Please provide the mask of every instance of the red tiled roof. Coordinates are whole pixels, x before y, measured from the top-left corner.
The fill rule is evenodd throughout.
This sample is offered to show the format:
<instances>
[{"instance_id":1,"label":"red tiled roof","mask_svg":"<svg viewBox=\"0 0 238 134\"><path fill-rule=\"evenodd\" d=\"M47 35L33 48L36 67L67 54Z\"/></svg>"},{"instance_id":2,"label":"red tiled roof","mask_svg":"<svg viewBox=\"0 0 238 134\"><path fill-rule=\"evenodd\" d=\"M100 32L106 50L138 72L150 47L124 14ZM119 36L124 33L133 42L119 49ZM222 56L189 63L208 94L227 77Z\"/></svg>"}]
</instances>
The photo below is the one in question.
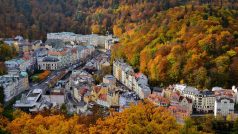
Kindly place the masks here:
<instances>
[{"instance_id":1,"label":"red tiled roof","mask_svg":"<svg viewBox=\"0 0 238 134\"><path fill-rule=\"evenodd\" d=\"M88 90L89 89L83 88L79 90L79 93L82 95L86 94Z\"/></svg>"},{"instance_id":2,"label":"red tiled roof","mask_svg":"<svg viewBox=\"0 0 238 134\"><path fill-rule=\"evenodd\" d=\"M107 94L100 94L99 97L100 100L107 101Z\"/></svg>"},{"instance_id":3,"label":"red tiled roof","mask_svg":"<svg viewBox=\"0 0 238 134\"><path fill-rule=\"evenodd\" d=\"M172 93L170 98L173 99L179 100L180 96L179 93L175 92Z\"/></svg>"},{"instance_id":4,"label":"red tiled roof","mask_svg":"<svg viewBox=\"0 0 238 134\"><path fill-rule=\"evenodd\" d=\"M101 87L97 86L95 86L94 89L95 92L98 93L99 93L99 92L101 89Z\"/></svg>"},{"instance_id":5,"label":"red tiled roof","mask_svg":"<svg viewBox=\"0 0 238 134\"><path fill-rule=\"evenodd\" d=\"M169 109L171 112L178 112L185 113L189 113L186 109L181 106L177 105L172 105L174 106L169 106L168 110Z\"/></svg>"},{"instance_id":6,"label":"red tiled roof","mask_svg":"<svg viewBox=\"0 0 238 134\"><path fill-rule=\"evenodd\" d=\"M169 100L168 99L163 97L156 94L150 94L148 97L148 99L155 103L162 103L169 104Z\"/></svg>"},{"instance_id":7,"label":"red tiled roof","mask_svg":"<svg viewBox=\"0 0 238 134\"><path fill-rule=\"evenodd\" d=\"M67 48L62 51L49 51L48 54L51 55L59 55L63 56L61 55L66 55L67 51Z\"/></svg>"},{"instance_id":8,"label":"red tiled roof","mask_svg":"<svg viewBox=\"0 0 238 134\"><path fill-rule=\"evenodd\" d=\"M234 97L234 93L235 94L233 90L217 90L219 91L214 91L215 96L221 96Z\"/></svg>"},{"instance_id":9,"label":"red tiled roof","mask_svg":"<svg viewBox=\"0 0 238 134\"><path fill-rule=\"evenodd\" d=\"M140 72L138 73L137 74L136 72L135 77L138 78L143 74Z\"/></svg>"}]
</instances>

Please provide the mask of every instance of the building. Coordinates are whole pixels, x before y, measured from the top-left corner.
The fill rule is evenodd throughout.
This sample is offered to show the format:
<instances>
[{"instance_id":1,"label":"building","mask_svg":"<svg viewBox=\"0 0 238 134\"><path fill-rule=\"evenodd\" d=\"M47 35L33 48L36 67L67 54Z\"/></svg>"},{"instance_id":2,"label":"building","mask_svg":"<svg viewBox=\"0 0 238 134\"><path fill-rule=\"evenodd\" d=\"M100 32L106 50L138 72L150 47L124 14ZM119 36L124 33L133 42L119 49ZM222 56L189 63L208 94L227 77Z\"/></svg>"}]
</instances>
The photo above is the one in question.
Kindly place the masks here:
<instances>
[{"instance_id":1,"label":"building","mask_svg":"<svg viewBox=\"0 0 238 134\"><path fill-rule=\"evenodd\" d=\"M94 101L99 105L106 107L119 106L119 92L118 92L116 87L103 83L99 84L101 85L94 86L94 87L91 93L92 99L92 101Z\"/></svg>"},{"instance_id":2,"label":"building","mask_svg":"<svg viewBox=\"0 0 238 134\"><path fill-rule=\"evenodd\" d=\"M17 94L18 87L19 81L18 76L4 75L2 76L0 76L0 86L3 87L4 93L4 97L5 95L4 101L7 102L14 98Z\"/></svg>"},{"instance_id":3,"label":"building","mask_svg":"<svg viewBox=\"0 0 238 134\"><path fill-rule=\"evenodd\" d=\"M62 68L68 66L72 64L71 53L70 49L66 48L61 49L57 50L59 49L53 49L49 50L48 55L48 56L56 58L59 60L59 64L61 68L62 66Z\"/></svg>"},{"instance_id":4,"label":"building","mask_svg":"<svg viewBox=\"0 0 238 134\"><path fill-rule=\"evenodd\" d=\"M40 48L42 43L42 41L41 40L37 40L33 42L32 43L32 50L34 51Z\"/></svg>"},{"instance_id":5,"label":"building","mask_svg":"<svg viewBox=\"0 0 238 134\"><path fill-rule=\"evenodd\" d=\"M20 72L20 74L14 75L6 75L0 76L0 86L2 86L4 91L5 99L4 101L7 102L9 101L24 91L29 89L29 87L28 76L26 72Z\"/></svg>"},{"instance_id":6,"label":"building","mask_svg":"<svg viewBox=\"0 0 238 134\"><path fill-rule=\"evenodd\" d=\"M193 110L193 104L191 99L187 97L180 96L179 99L179 105L185 109L187 109L185 110L189 112L189 114L192 114Z\"/></svg>"},{"instance_id":7,"label":"building","mask_svg":"<svg viewBox=\"0 0 238 134\"><path fill-rule=\"evenodd\" d=\"M81 45L77 46L77 58L82 61L86 59L89 54L89 53L88 49L84 46L79 46Z\"/></svg>"},{"instance_id":8,"label":"building","mask_svg":"<svg viewBox=\"0 0 238 134\"><path fill-rule=\"evenodd\" d=\"M77 48L72 48L71 51L71 56L72 64L76 64L79 60L77 54Z\"/></svg>"},{"instance_id":9,"label":"building","mask_svg":"<svg viewBox=\"0 0 238 134\"><path fill-rule=\"evenodd\" d=\"M109 39L110 38L114 38L111 35L107 36L103 36L94 34L86 35L77 34L70 32L62 32L60 33L48 33L47 36L47 40L54 40L56 39L61 40L65 42L78 42L83 43L87 45L92 45L96 47L103 47L104 49L105 45L105 41ZM120 39L115 39L113 40L117 41Z\"/></svg>"},{"instance_id":10,"label":"building","mask_svg":"<svg viewBox=\"0 0 238 134\"><path fill-rule=\"evenodd\" d=\"M133 76L135 77L132 77L133 84L132 85L133 89L132 87L133 91L134 91L138 94L141 99L147 98L151 93L151 89L149 87L148 83L148 79L145 75L141 73L138 73ZM131 79L129 76L129 81L130 83ZM129 86L131 86L130 84Z\"/></svg>"},{"instance_id":11,"label":"building","mask_svg":"<svg viewBox=\"0 0 238 134\"><path fill-rule=\"evenodd\" d=\"M215 99L215 97L214 92L206 90L202 91L200 91L199 94L195 95L194 103L193 105L194 109L198 112L203 112L207 113L212 112L214 111Z\"/></svg>"},{"instance_id":12,"label":"building","mask_svg":"<svg viewBox=\"0 0 238 134\"><path fill-rule=\"evenodd\" d=\"M30 68L32 64L31 61L31 60L16 59L12 59L12 60L5 61L5 65L7 68L8 72L10 72L14 70L25 71Z\"/></svg>"},{"instance_id":13,"label":"building","mask_svg":"<svg viewBox=\"0 0 238 134\"><path fill-rule=\"evenodd\" d=\"M194 101L195 100L195 96L199 94L199 90L193 87L181 84L176 84L174 87L175 90L179 91L182 95L191 99Z\"/></svg>"},{"instance_id":14,"label":"building","mask_svg":"<svg viewBox=\"0 0 238 134\"><path fill-rule=\"evenodd\" d=\"M107 75L103 77L103 83L111 85L116 85L116 78L114 76L110 75Z\"/></svg>"},{"instance_id":15,"label":"building","mask_svg":"<svg viewBox=\"0 0 238 134\"><path fill-rule=\"evenodd\" d=\"M84 84L91 85L94 80L92 77L92 75L87 72L83 70L76 70L72 71L72 73L69 79L70 87L72 88L80 86Z\"/></svg>"},{"instance_id":16,"label":"building","mask_svg":"<svg viewBox=\"0 0 238 134\"><path fill-rule=\"evenodd\" d=\"M141 99L147 98L150 93L151 95L151 91L150 88L148 84L148 79L144 74L140 73L134 73L134 71L132 67L127 64L122 61L124 60L117 60L113 62L113 74L117 80L121 82L123 84L130 89L134 91L138 94Z\"/></svg>"},{"instance_id":17,"label":"building","mask_svg":"<svg viewBox=\"0 0 238 134\"><path fill-rule=\"evenodd\" d=\"M215 101L214 112L214 116L219 116L217 115L226 116L230 114L234 114L234 107L235 103L233 99L226 97L218 97L218 99L217 97Z\"/></svg>"},{"instance_id":18,"label":"building","mask_svg":"<svg viewBox=\"0 0 238 134\"><path fill-rule=\"evenodd\" d=\"M16 103L14 105L15 108L17 108L21 109L25 111L33 112L37 112L42 110L46 108L51 108L53 106L50 102L46 101L45 100L42 96L42 90L40 89L33 89L35 90L31 90L27 95L23 94L20 100L16 101Z\"/></svg>"},{"instance_id":19,"label":"building","mask_svg":"<svg viewBox=\"0 0 238 134\"><path fill-rule=\"evenodd\" d=\"M235 94L234 95L235 99L235 103L238 103L238 91L237 87L233 86L232 85L232 90Z\"/></svg>"},{"instance_id":20,"label":"building","mask_svg":"<svg viewBox=\"0 0 238 134\"><path fill-rule=\"evenodd\" d=\"M49 57L43 57L45 58L38 59L38 69L41 70L57 70L61 68L60 64L60 60L58 58L47 56Z\"/></svg>"},{"instance_id":21,"label":"building","mask_svg":"<svg viewBox=\"0 0 238 134\"><path fill-rule=\"evenodd\" d=\"M156 94L151 94L148 96L148 100L155 104L157 106L159 106L168 107L170 103L169 99L163 97Z\"/></svg>"}]
</instances>

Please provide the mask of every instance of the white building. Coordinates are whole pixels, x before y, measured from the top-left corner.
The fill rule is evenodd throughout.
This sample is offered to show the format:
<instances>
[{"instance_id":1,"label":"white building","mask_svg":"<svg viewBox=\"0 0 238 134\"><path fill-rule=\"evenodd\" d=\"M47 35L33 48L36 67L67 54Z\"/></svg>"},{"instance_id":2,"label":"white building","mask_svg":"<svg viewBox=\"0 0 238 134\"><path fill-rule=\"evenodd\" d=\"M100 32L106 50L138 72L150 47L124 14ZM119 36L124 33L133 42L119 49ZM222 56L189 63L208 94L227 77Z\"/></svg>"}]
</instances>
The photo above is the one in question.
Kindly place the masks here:
<instances>
[{"instance_id":1,"label":"white building","mask_svg":"<svg viewBox=\"0 0 238 134\"><path fill-rule=\"evenodd\" d=\"M18 59L11 59L13 60L5 61L5 66L7 67L8 71L14 70L25 71L30 68L31 64L31 61L30 60L26 61L28 60Z\"/></svg>"},{"instance_id":2,"label":"white building","mask_svg":"<svg viewBox=\"0 0 238 134\"><path fill-rule=\"evenodd\" d=\"M203 92L202 90L199 94L195 95L194 106L193 106L196 110L198 112L204 112L208 113L209 112L213 112L214 110L215 100L215 96L213 92L212 91L204 90Z\"/></svg>"},{"instance_id":3,"label":"white building","mask_svg":"<svg viewBox=\"0 0 238 134\"><path fill-rule=\"evenodd\" d=\"M72 62L71 53L70 49L66 48L59 50L53 49L48 52L48 54L51 58L52 57L59 59L59 62L61 63L59 63L61 67L65 67L71 64Z\"/></svg>"},{"instance_id":4,"label":"white building","mask_svg":"<svg viewBox=\"0 0 238 134\"><path fill-rule=\"evenodd\" d=\"M38 58L38 69L41 70L57 70L61 68L59 59L58 58L50 57L45 57L43 58Z\"/></svg>"},{"instance_id":5,"label":"white building","mask_svg":"<svg viewBox=\"0 0 238 134\"><path fill-rule=\"evenodd\" d=\"M25 111L36 112L43 110L45 108L49 108L53 105L51 103L46 101L42 96L42 89L33 89L35 90L31 90L27 95L23 94L21 98L21 100L16 101L16 103L14 105L15 108L19 108Z\"/></svg>"},{"instance_id":6,"label":"white building","mask_svg":"<svg viewBox=\"0 0 238 134\"><path fill-rule=\"evenodd\" d=\"M20 74L16 75L6 75L0 76L0 86L2 86L4 91L5 98L4 98L5 100L3 101L7 102L14 98L14 97L18 95L22 92L26 90L28 90L29 87L28 76L26 72L21 72Z\"/></svg>"},{"instance_id":7,"label":"white building","mask_svg":"<svg viewBox=\"0 0 238 134\"><path fill-rule=\"evenodd\" d=\"M232 90L233 90L235 94L234 95L235 99L235 103L238 103L238 89L234 86L232 86Z\"/></svg>"},{"instance_id":8,"label":"white building","mask_svg":"<svg viewBox=\"0 0 238 134\"><path fill-rule=\"evenodd\" d=\"M179 91L182 95L191 99L194 101L195 100L195 96L199 94L199 93L198 89L197 89L193 87L182 84L176 84L174 87L175 90Z\"/></svg>"},{"instance_id":9,"label":"white building","mask_svg":"<svg viewBox=\"0 0 238 134\"><path fill-rule=\"evenodd\" d=\"M220 97L215 100L214 112L214 116L220 115L222 116L226 116L230 114L233 114L234 112L234 104L235 104L233 99L225 97Z\"/></svg>"},{"instance_id":10,"label":"white building","mask_svg":"<svg viewBox=\"0 0 238 134\"><path fill-rule=\"evenodd\" d=\"M71 32L63 32L59 33L48 33L47 36L48 41L50 39L57 39L61 40L65 42L73 42L71 41L86 43L86 45L101 46L103 46L104 48L105 40L106 40L111 37L112 39L112 36L105 36L93 34L87 35L76 34Z\"/></svg>"}]
</instances>

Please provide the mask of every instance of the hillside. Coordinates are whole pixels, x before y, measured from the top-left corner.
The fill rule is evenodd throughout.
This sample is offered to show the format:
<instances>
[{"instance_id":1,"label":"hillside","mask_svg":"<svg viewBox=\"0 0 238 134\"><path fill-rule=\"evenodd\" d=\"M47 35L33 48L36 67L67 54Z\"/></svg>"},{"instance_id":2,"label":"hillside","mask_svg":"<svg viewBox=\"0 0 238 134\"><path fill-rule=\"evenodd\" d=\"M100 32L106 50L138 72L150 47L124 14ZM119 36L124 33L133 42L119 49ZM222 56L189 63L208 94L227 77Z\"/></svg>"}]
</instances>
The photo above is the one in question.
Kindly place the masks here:
<instances>
[{"instance_id":1,"label":"hillside","mask_svg":"<svg viewBox=\"0 0 238 134\"><path fill-rule=\"evenodd\" d=\"M235 10L226 8L222 8L218 6L198 5L193 6L191 5L187 5L169 9L169 10L154 14L150 21L132 30L127 32L122 36L121 43L114 48L113 57L121 57L127 59L129 63L143 72L149 75L152 85L157 85L161 83L168 84L179 82L184 82L198 87L199 88L209 88L213 86L220 86L228 88L233 84L237 84L238 69L238 54L237 56L238 48L238 10Z\"/></svg>"},{"instance_id":2,"label":"hillside","mask_svg":"<svg viewBox=\"0 0 238 134\"><path fill-rule=\"evenodd\" d=\"M125 32L136 27L138 25L143 24L150 21L150 18L159 11L166 10L173 7L182 5L189 3L194 0L0 0L0 37L10 37L15 36L20 34L30 39L34 39L45 38L46 32L51 32L70 31L83 34L98 33L105 34L107 30L111 33L115 30L116 35L120 35ZM228 0L220 0L223 1L222 5L229 7L236 8L238 5L231 2L227 3ZM207 3L211 0L199 0L199 2L193 2L193 4L200 4ZM219 0L214 0L212 4L220 4Z\"/></svg>"},{"instance_id":3,"label":"hillside","mask_svg":"<svg viewBox=\"0 0 238 134\"><path fill-rule=\"evenodd\" d=\"M0 0L0 37L12 37L20 34L29 39L44 39L47 32L54 32L69 31L77 33L86 34L95 33L104 34L108 31L122 38L122 42L116 46L116 51L113 52L113 57L123 57L132 65L148 75L152 85L169 84L182 81L200 88L215 86L229 87L234 84L237 84L238 77L238 60L236 52L238 51L236 47L238 38L237 19L238 2L233 0L212 0L214 1L206 0L121 0L49 0Z\"/></svg>"}]
</instances>

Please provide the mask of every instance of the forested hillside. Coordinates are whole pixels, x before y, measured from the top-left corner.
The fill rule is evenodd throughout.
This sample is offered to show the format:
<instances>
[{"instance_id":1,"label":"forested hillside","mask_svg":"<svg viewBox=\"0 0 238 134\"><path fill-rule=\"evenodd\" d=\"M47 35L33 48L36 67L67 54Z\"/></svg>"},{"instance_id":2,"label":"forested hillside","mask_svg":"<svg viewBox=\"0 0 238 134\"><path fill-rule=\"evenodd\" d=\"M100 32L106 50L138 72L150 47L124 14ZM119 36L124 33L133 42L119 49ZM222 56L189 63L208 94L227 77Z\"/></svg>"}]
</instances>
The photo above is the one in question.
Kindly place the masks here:
<instances>
[{"instance_id":1,"label":"forested hillside","mask_svg":"<svg viewBox=\"0 0 238 134\"><path fill-rule=\"evenodd\" d=\"M83 34L96 33L105 34L107 31L121 37L121 43L116 46L116 50L113 54L113 57L123 57L132 65L148 75L152 85L168 84L182 81L200 88L215 86L220 86L229 87L233 84L237 84L238 74L237 40L238 36L237 19L238 2L235 0L143 0L0 0L0 37L11 37L19 34L30 39L44 39L47 32L53 32L70 31Z\"/></svg>"},{"instance_id":2,"label":"forested hillside","mask_svg":"<svg viewBox=\"0 0 238 134\"><path fill-rule=\"evenodd\" d=\"M0 0L0 37L11 37L19 34L31 39L44 38L47 32L51 32L70 31L78 33L87 34L92 33L101 33L105 34L108 30L112 33L113 29L118 36L125 32L136 27L137 25L149 22L151 17L155 15L158 11L166 10L172 7L183 5L187 3L200 4L207 3L211 0L196 0L198 1L190 0ZM223 6L235 8L238 7L234 0L213 0L213 4L216 5L222 4ZM231 1L229 3L226 1Z\"/></svg>"},{"instance_id":3,"label":"forested hillside","mask_svg":"<svg viewBox=\"0 0 238 134\"><path fill-rule=\"evenodd\" d=\"M181 6L169 9L155 14L150 19L150 21L138 26L132 30L127 31L122 37L120 43L114 48L113 55L115 57L121 57L128 60L127 61L132 65L149 76L152 85L168 84L180 82L184 82L202 89L209 88L213 86L219 86L229 88L238 81L238 46L238 10L230 8L225 8L220 6L210 5L190 5Z\"/></svg>"}]
</instances>

